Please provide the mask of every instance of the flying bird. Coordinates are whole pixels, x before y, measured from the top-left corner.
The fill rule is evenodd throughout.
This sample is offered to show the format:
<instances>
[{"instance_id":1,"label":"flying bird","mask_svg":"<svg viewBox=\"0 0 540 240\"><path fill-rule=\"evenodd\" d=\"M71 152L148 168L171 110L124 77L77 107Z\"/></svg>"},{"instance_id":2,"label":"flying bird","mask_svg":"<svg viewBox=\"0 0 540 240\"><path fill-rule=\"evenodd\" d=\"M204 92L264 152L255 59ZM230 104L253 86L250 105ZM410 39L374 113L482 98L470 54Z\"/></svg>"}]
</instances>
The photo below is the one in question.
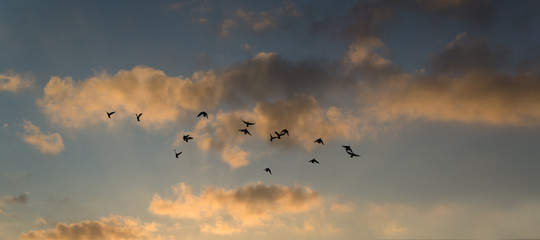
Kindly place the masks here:
<instances>
[{"instance_id":1,"label":"flying bird","mask_svg":"<svg viewBox=\"0 0 540 240\"><path fill-rule=\"evenodd\" d=\"M313 160L309 160L308 162L320 164L316 159L311 159Z\"/></svg>"},{"instance_id":2,"label":"flying bird","mask_svg":"<svg viewBox=\"0 0 540 240\"><path fill-rule=\"evenodd\" d=\"M142 116L142 113L137 114L136 112L135 116L136 114L137 121L140 121L140 117Z\"/></svg>"},{"instance_id":3,"label":"flying bird","mask_svg":"<svg viewBox=\"0 0 540 240\"><path fill-rule=\"evenodd\" d=\"M283 129L281 132L281 135L285 135L285 133L288 137L289 135L289 133L287 129Z\"/></svg>"},{"instance_id":4,"label":"flying bird","mask_svg":"<svg viewBox=\"0 0 540 240\"><path fill-rule=\"evenodd\" d=\"M323 145L324 145L324 143L322 139L320 138L317 139L313 142L315 143L319 143Z\"/></svg>"},{"instance_id":5,"label":"flying bird","mask_svg":"<svg viewBox=\"0 0 540 240\"><path fill-rule=\"evenodd\" d=\"M200 112L197 116L198 117L202 116L207 118L208 120L208 114L204 111Z\"/></svg>"},{"instance_id":6,"label":"flying bird","mask_svg":"<svg viewBox=\"0 0 540 240\"><path fill-rule=\"evenodd\" d=\"M251 125L254 125L255 123L242 120L243 123L247 125L245 126L248 127Z\"/></svg>"},{"instance_id":7,"label":"flying bird","mask_svg":"<svg viewBox=\"0 0 540 240\"><path fill-rule=\"evenodd\" d=\"M270 169L271 168L266 168L263 170L271 174L272 176L272 173Z\"/></svg>"},{"instance_id":8,"label":"flying bird","mask_svg":"<svg viewBox=\"0 0 540 240\"><path fill-rule=\"evenodd\" d=\"M237 130L242 132L246 135L250 135L251 137L251 133L246 129L239 129L241 130Z\"/></svg>"},{"instance_id":9,"label":"flying bird","mask_svg":"<svg viewBox=\"0 0 540 240\"><path fill-rule=\"evenodd\" d=\"M186 143L187 142L192 139L194 138L192 137L188 134L189 135L183 135L183 139Z\"/></svg>"},{"instance_id":10,"label":"flying bird","mask_svg":"<svg viewBox=\"0 0 540 240\"><path fill-rule=\"evenodd\" d=\"M174 151L176 158L179 158L179 155L183 153L181 152L176 152L176 149L174 149Z\"/></svg>"},{"instance_id":11,"label":"flying bird","mask_svg":"<svg viewBox=\"0 0 540 240\"><path fill-rule=\"evenodd\" d=\"M277 138L279 137L275 137L270 134L270 141L274 141L272 140Z\"/></svg>"},{"instance_id":12,"label":"flying bird","mask_svg":"<svg viewBox=\"0 0 540 240\"><path fill-rule=\"evenodd\" d=\"M353 152L350 146L343 146L341 147L345 148L346 152Z\"/></svg>"},{"instance_id":13,"label":"flying bird","mask_svg":"<svg viewBox=\"0 0 540 240\"><path fill-rule=\"evenodd\" d=\"M350 156L351 158L356 157L360 157L360 155L356 154L353 152L347 152Z\"/></svg>"},{"instance_id":14,"label":"flying bird","mask_svg":"<svg viewBox=\"0 0 540 240\"><path fill-rule=\"evenodd\" d=\"M106 112L109 119L110 117L111 119L111 115L112 115L116 112L114 111L112 112Z\"/></svg>"}]
</instances>

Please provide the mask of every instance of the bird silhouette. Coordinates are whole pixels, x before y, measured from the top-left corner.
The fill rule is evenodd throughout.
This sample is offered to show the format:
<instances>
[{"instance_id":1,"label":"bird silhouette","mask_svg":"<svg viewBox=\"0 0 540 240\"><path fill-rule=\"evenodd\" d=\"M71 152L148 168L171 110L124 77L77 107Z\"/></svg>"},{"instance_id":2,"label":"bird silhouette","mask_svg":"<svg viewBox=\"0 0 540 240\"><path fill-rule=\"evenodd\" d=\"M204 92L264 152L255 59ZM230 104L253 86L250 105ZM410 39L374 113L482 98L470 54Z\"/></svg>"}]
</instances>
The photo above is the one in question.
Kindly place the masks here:
<instances>
[{"instance_id":1,"label":"bird silhouette","mask_svg":"<svg viewBox=\"0 0 540 240\"><path fill-rule=\"evenodd\" d=\"M285 133L288 137L289 135L289 133L287 129L283 129L281 132L281 135L285 135Z\"/></svg>"},{"instance_id":2,"label":"bird silhouette","mask_svg":"<svg viewBox=\"0 0 540 240\"><path fill-rule=\"evenodd\" d=\"M266 168L263 170L271 174L272 176L272 173L270 168Z\"/></svg>"},{"instance_id":3,"label":"bird silhouette","mask_svg":"<svg viewBox=\"0 0 540 240\"><path fill-rule=\"evenodd\" d=\"M112 112L106 112L109 119L110 117L111 119L111 115L112 115L116 112L114 111Z\"/></svg>"},{"instance_id":4,"label":"bird silhouette","mask_svg":"<svg viewBox=\"0 0 540 240\"><path fill-rule=\"evenodd\" d=\"M316 159L311 159L313 160L309 160L308 162L320 164Z\"/></svg>"},{"instance_id":5,"label":"bird silhouette","mask_svg":"<svg viewBox=\"0 0 540 240\"><path fill-rule=\"evenodd\" d=\"M204 111L200 112L197 116L198 117L202 116L207 118L208 120L208 114Z\"/></svg>"},{"instance_id":6,"label":"bird silhouette","mask_svg":"<svg viewBox=\"0 0 540 240\"><path fill-rule=\"evenodd\" d=\"M183 135L183 139L186 143L187 142L192 139L194 138L192 137L188 134L189 135Z\"/></svg>"},{"instance_id":7,"label":"bird silhouette","mask_svg":"<svg viewBox=\"0 0 540 240\"><path fill-rule=\"evenodd\" d=\"M136 112L135 116L136 114L137 121L140 121L140 117L141 117L143 113L137 114Z\"/></svg>"},{"instance_id":8,"label":"bird silhouette","mask_svg":"<svg viewBox=\"0 0 540 240\"><path fill-rule=\"evenodd\" d=\"M176 152L176 149L174 149L174 151L176 158L179 158L179 155L183 153L181 152Z\"/></svg>"},{"instance_id":9,"label":"bird silhouette","mask_svg":"<svg viewBox=\"0 0 540 240\"><path fill-rule=\"evenodd\" d=\"M345 148L346 152L353 152L350 146L343 146L341 147Z\"/></svg>"},{"instance_id":10,"label":"bird silhouette","mask_svg":"<svg viewBox=\"0 0 540 240\"><path fill-rule=\"evenodd\" d=\"M276 131L275 130L275 134L278 136L275 138L280 139L281 136L285 134L281 134Z\"/></svg>"},{"instance_id":11,"label":"bird silhouette","mask_svg":"<svg viewBox=\"0 0 540 240\"><path fill-rule=\"evenodd\" d=\"M246 135L250 135L251 137L251 133L246 129L239 129L241 130L237 130L242 132Z\"/></svg>"},{"instance_id":12,"label":"bird silhouette","mask_svg":"<svg viewBox=\"0 0 540 240\"><path fill-rule=\"evenodd\" d=\"M248 127L251 125L254 125L255 123L242 120L243 123L247 125L245 126Z\"/></svg>"},{"instance_id":13,"label":"bird silhouette","mask_svg":"<svg viewBox=\"0 0 540 240\"><path fill-rule=\"evenodd\" d=\"M351 158L356 157L360 157L360 155L356 154L353 152L347 152L350 156Z\"/></svg>"},{"instance_id":14,"label":"bird silhouette","mask_svg":"<svg viewBox=\"0 0 540 240\"><path fill-rule=\"evenodd\" d=\"M324 145L324 143L322 139L320 138L317 139L313 142L315 143L319 143L323 145Z\"/></svg>"},{"instance_id":15,"label":"bird silhouette","mask_svg":"<svg viewBox=\"0 0 540 240\"><path fill-rule=\"evenodd\" d=\"M277 138L279 137L275 137L270 134L270 141L274 141L272 140Z\"/></svg>"}]
</instances>

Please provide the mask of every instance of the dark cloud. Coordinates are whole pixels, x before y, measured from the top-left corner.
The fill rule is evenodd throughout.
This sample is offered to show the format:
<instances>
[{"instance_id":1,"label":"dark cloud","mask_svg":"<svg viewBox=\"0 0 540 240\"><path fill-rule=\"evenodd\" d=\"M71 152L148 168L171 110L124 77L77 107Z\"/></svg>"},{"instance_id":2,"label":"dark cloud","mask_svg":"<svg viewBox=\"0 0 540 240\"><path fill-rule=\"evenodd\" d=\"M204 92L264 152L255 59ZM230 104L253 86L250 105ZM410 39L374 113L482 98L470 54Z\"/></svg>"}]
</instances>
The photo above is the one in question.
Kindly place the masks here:
<instances>
[{"instance_id":1,"label":"dark cloud","mask_svg":"<svg viewBox=\"0 0 540 240\"><path fill-rule=\"evenodd\" d=\"M350 8L344 16L330 16L320 21L315 21L311 27L311 31L316 34L321 33L327 34L332 38L336 37L348 39L356 39L367 38L375 36L382 30L382 26L388 23L395 22L398 20L398 12L396 6L400 3L396 1L367 1L363 2L359 2Z\"/></svg>"},{"instance_id":2,"label":"dark cloud","mask_svg":"<svg viewBox=\"0 0 540 240\"><path fill-rule=\"evenodd\" d=\"M290 96L300 94L315 94L337 82L333 78L335 74L335 64L323 61L309 60L297 62L293 62L282 59L277 53L259 53L256 57L245 62L238 64L227 70L220 76L224 82L224 91L228 100L234 103L241 103L242 99L261 100L276 97Z\"/></svg>"},{"instance_id":3,"label":"dark cloud","mask_svg":"<svg viewBox=\"0 0 540 240\"><path fill-rule=\"evenodd\" d=\"M12 196L4 197L2 198L2 202L10 204L26 204L28 200L28 193L26 192L18 196Z\"/></svg>"},{"instance_id":4,"label":"dark cloud","mask_svg":"<svg viewBox=\"0 0 540 240\"><path fill-rule=\"evenodd\" d=\"M447 74L460 74L470 70L483 71L502 70L509 65L510 49L502 45L495 45L491 44L485 39L478 37L464 35L460 34L455 40L447 45L445 49L429 60L429 67L433 72Z\"/></svg>"},{"instance_id":5,"label":"dark cloud","mask_svg":"<svg viewBox=\"0 0 540 240\"><path fill-rule=\"evenodd\" d=\"M435 20L438 19L449 19L461 22L465 24L473 24L479 26L486 26L491 24L497 19L496 6L491 0L466 1L462 0L418 0L417 2L420 7L421 12L429 16Z\"/></svg>"}]
</instances>

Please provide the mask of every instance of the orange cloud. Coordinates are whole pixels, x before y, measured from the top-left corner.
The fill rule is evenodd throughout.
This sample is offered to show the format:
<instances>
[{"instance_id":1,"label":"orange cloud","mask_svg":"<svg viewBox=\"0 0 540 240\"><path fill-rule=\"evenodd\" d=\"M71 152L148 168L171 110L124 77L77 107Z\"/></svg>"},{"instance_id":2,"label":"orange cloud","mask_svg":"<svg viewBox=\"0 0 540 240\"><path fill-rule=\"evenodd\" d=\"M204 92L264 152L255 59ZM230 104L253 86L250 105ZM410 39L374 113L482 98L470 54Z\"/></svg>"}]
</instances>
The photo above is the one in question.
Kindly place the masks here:
<instances>
[{"instance_id":1,"label":"orange cloud","mask_svg":"<svg viewBox=\"0 0 540 240\"><path fill-rule=\"evenodd\" d=\"M24 132L22 135L24 141L30 144L39 150L43 153L48 154L59 154L64 150L64 146L62 138L59 133L49 133L45 134L41 132L40 128L32 124L32 122L23 119L23 126Z\"/></svg>"},{"instance_id":2,"label":"orange cloud","mask_svg":"<svg viewBox=\"0 0 540 240\"><path fill-rule=\"evenodd\" d=\"M89 220L78 223L70 224L58 223L53 229L36 231L31 231L20 235L19 240L71 240L75 239L82 240L158 240L163 238L160 236L156 236L156 223L142 223L139 219L120 216L112 216L108 218L103 218L98 221L91 221Z\"/></svg>"},{"instance_id":3,"label":"orange cloud","mask_svg":"<svg viewBox=\"0 0 540 240\"><path fill-rule=\"evenodd\" d=\"M47 116L55 123L72 128L77 128L100 122L112 122L105 116L105 111L117 111L112 117L116 119L135 119L135 113L143 113L140 124L146 128L161 128L177 119L185 111L196 111L202 108L211 108L216 105L222 91L222 86L212 71L206 72L197 72L193 74L191 79L182 77L169 77L162 71L139 65L131 70L122 70L113 76L103 73L79 82L75 82L69 77L63 79L58 77L52 77L44 89L44 97L37 101Z\"/></svg>"},{"instance_id":4,"label":"orange cloud","mask_svg":"<svg viewBox=\"0 0 540 240\"><path fill-rule=\"evenodd\" d=\"M12 72L8 72L6 73L0 74L0 92L5 91L16 92L20 90L25 88L29 88L33 86L35 81L33 75L29 74L16 74Z\"/></svg>"},{"instance_id":5,"label":"orange cloud","mask_svg":"<svg viewBox=\"0 0 540 240\"><path fill-rule=\"evenodd\" d=\"M469 123L477 123L501 126L537 126L540 122L540 81L535 77L527 74L512 76L500 73L481 71L468 71L462 75L454 77L446 76L422 76L414 78L410 75L385 81L381 84L374 86L365 85L360 91L360 101L366 104L365 113L372 115L381 120L394 120L399 118L412 119L422 119L434 121L451 121Z\"/></svg>"},{"instance_id":6,"label":"orange cloud","mask_svg":"<svg viewBox=\"0 0 540 240\"><path fill-rule=\"evenodd\" d=\"M160 195L155 194L148 209L153 214L168 216L172 218L187 218L202 221L208 221L214 219L214 225L206 223L201 225L201 232L210 232L218 234L230 234L243 231L248 227L260 226L280 215L285 214L304 212L308 211L320 204L320 198L318 193L306 187L295 186L291 187L278 185L267 185L260 183L248 185L237 189L229 190L207 186L199 196L193 194L191 188L183 183L181 183L173 188L178 199L172 200L165 200Z\"/></svg>"}]
</instances>

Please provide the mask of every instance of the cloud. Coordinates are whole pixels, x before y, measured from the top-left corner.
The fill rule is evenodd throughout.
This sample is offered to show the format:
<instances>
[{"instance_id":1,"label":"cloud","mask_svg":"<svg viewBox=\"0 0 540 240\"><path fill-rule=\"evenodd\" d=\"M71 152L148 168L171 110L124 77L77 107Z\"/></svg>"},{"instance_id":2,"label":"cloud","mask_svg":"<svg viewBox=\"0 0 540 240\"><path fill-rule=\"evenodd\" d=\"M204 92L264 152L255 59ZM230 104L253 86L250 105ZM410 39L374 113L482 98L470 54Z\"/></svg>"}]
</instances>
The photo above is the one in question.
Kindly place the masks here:
<instances>
[{"instance_id":1,"label":"cloud","mask_svg":"<svg viewBox=\"0 0 540 240\"><path fill-rule=\"evenodd\" d=\"M230 13L230 17L224 20L220 28L220 36L227 36L229 33L229 29L234 26L238 23L242 24L252 31L256 33L260 33L266 31L270 29L277 29L286 19L291 18L295 18L299 17L300 13L295 7L294 3L285 1L281 4L282 6L277 9L273 9L268 11L263 11L257 12L253 11L249 11L239 8L231 12Z\"/></svg>"},{"instance_id":2,"label":"cloud","mask_svg":"<svg viewBox=\"0 0 540 240\"><path fill-rule=\"evenodd\" d=\"M478 37L470 36L466 33L459 33L453 41L447 44L444 50L435 55L429 62L430 69L434 72L439 73L456 75L471 70L493 71L498 69L500 70L509 64L510 50L504 46L493 46L489 44L487 40Z\"/></svg>"},{"instance_id":3,"label":"cloud","mask_svg":"<svg viewBox=\"0 0 540 240\"><path fill-rule=\"evenodd\" d=\"M380 54L376 52L377 50L385 47L384 43L379 40L380 39L374 38L367 39L363 39L358 41L354 44L352 44L349 48L348 56L350 60L350 62L356 65L366 64L376 67L387 65L391 63L388 59L383 58Z\"/></svg>"},{"instance_id":4,"label":"cloud","mask_svg":"<svg viewBox=\"0 0 540 240\"><path fill-rule=\"evenodd\" d=\"M234 146L231 148L224 148L221 154L221 157L224 162L228 163L231 168L237 168L245 166L249 164L249 162L246 157L248 156L248 152L241 150L238 146Z\"/></svg>"},{"instance_id":5,"label":"cloud","mask_svg":"<svg viewBox=\"0 0 540 240\"><path fill-rule=\"evenodd\" d=\"M7 204L26 204L28 201L28 192L26 192L18 196L11 196L1 197L0 200L0 215L2 212L2 208Z\"/></svg>"},{"instance_id":6,"label":"cloud","mask_svg":"<svg viewBox=\"0 0 540 240\"><path fill-rule=\"evenodd\" d=\"M466 0L417 0L417 2L432 10L437 11L442 11L454 8L458 8L464 4Z\"/></svg>"},{"instance_id":7,"label":"cloud","mask_svg":"<svg viewBox=\"0 0 540 240\"><path fill-rule=\"evenodd\" d=\"M33 87L35 80L33 75L29 74L16 74L10 71L8 71L8 72L0 74L0 92L5 91L13 92L17 92L23 89Z\"/></svg>"},{"instance_id":8,"label":"cloud","mask_svg":"<svg viewBox=\"0 0 540 240\"><path fill-rule=\"evenodd\" d=\"M334 212L353 212L354 210L355 209L351 206L352 204L348 203L350 204L333 204L330 206L330 210Z\"/></svg>"},{"instance_id":9,"label":"cloud","mask_svg":"<svg viewBox=\"0 0 540 240\"><path fill-rule=\"evenodd\" d=\"M510 75L499 73L470 71L458 77L436 76L428 76L417 79L404 79L391 81L377 87L361 90L362 100L367 102L369 106L365 109L367 114L371 114L382 120L394 120L402 117L413 120L420 119L435 121L451 121L503 126L533 126L538 125L540 117L540 79L535 76Z\"/></svg>"},{"instance_id":10,"label":"cloud","mask_svg":"<svg viewBox=\"0 0 540 240\"><path fill-rule=\"evenodd\" d=\"M340 37L340 38L357 40L365 38L372 38L377 36L380 32L383 26L389 23L396 22L399 16L397 7L401 4L400 1L363 1L357 3L351 7L349 9L345 14L341 14L337 16L329 16L320 21L312 22L311 31L316 34L324 33L331 38Z\"/></svg>"},{"instance_id":11,"label":"cloud","mask_svg":"<svg viewBox=\"0 0 540 240\"><path fill-rule=\"evenodd\" d=\"M279 216L284 214L291 218L291 214L309 211L320 204L320 195L309 188L296 185L292 187L277 185L267 185L260 183L247 185L241 188L229 190L207 186L199 196L193 194L191 188L183 182L173 188L177 198L172 200L166 200L156 193L153 198L148 209L152 213L178 219L192 219L201 222L201 231L219 234L230 234L243 231L247 228L261 226Z\"/></svg>"},{"instance_id":12,"label":"cloud","mask_svg":"<svg viewBox=\"0 0 540 240\"><path fill-rule=\"evenodd\" d=\"M224 71L220 76L224 84L224 99L229 103L242 105L245 102L251 102L270 98L283 97L291 97L300 94L315 94L319 95L331 93L337 88L341 89L341 79L336 77L335 73L336 65L323 61L310 60L294 62L288 61L284 59L277 53L260 52L253 58L235 65Z\"/></svg>"},{"instance_id":13,"label":"cloud","mask_svg":"<svg viewBox=\"0 0 540 240\"><path fill-rule=\"evenodd\" d=\"M368 118L356 116L351 112L334 106L322 108L313 96L299 96L291 98L277 100L273 102L264 100L257 103L251 111L241 110L226 112L220 111L208 119L201 119L196 125L192 135L198 136L197 144L199 148L205 151L216 150L221 152L222 161L227 162L232 169L248 165L250 153L241 149L242 142L257 140L265 142L269 141L269 135L287 128L291 135L283 137L283 139L275 141L275 145L286 147L299 145L310 151L317 145L312 142L321 136L324 141L361 139L366 136L374 136L378 130L370 124ZM257 123L248 129L253 136L245 136L237 130L246 128L241 119Z\"/></svg>"},{"instance_id":14,"label":"cloud","mask_svg":"<svg viewBox=\"0 0 540 240\"><path fill-rule=\"evenodd\" d=\"M157 231L157 224L153 222L149 223L142 223L139 219L135 218L119 216L111 216L108 218L103 218L98 221L94 221L88 220L78 223L69 224L59 223L53 229L27 232L20 235L18 240L70 240L74 239L87 240L111 240L115 239L128 240L153 240L164 239L154 233Z\"/></svg>"},{"instance_id":15,"label":"cloud","mask_svg":"<svg viewBox=\"0 0 540 240\"><path fill-rule=\"evenodd\" d=\"M209 109L216 105L222 91L222 87L213 71L193 73L192 78L176 77L169 77L162 71L138 65L131 70L122 70L112 77L104 72L95 76L79 82L75 82L69 77L63 79L58 77L52 77L44 89L44 96L37 101L45 114L55 123L70 128L78 128L101 122L113 123L106 116L104 111L116 111L116 114L112 116L113 120L122 119L135 119L134 113L143 113L140 124L146 129L162 128L173 122L186 111L197 111L202 108Z\"/></svg>"},{"instance_id":16,"label":"cloud","mask_svg":"<svg viewBox=\"0 0 540 240\"><path fill-rule=\"evenodd\" d=\"M537 126L540 121L540 77L537 73L523 72L507 73L503 71L502 66L506 65L509 53L504 46L493 47L484 40L463 34L459 34L445 49L431 59L429 73L409 74L405 73L381 78L376 82L369 82L365 81L360 84L358 95L364 114L371 115L382 121L388 121L402 118L411 120L422 119L432 121L455 122L501 126Z\"/></svg>"},{"instance_id":17,"label":"cloud","mask_svg":"<svg viewBox=\"0 0 540 240\"><path fill-rule=\"evenodd\" d=\"M229 35L230 29L237 25L237 23L232 19L225 19L220 26L219 31L219 36L226 37Z\"/></svg>"},{"instance_id":18,"label":"cloud","mask_svg":"<svg viewBox=\"0 0 540 240\"><path fill-rule=\"evenodd\" d=\"M50 154L54 155L59 154L64 150L64 146L62 138L59 133L51 133L49 132L46 134L43 133L38 126L33 125L31 121L23 120L23 128L24 132L22 135L24 141L29 144L33 146L45 154Z\"/></svg>"}]
</instances>

